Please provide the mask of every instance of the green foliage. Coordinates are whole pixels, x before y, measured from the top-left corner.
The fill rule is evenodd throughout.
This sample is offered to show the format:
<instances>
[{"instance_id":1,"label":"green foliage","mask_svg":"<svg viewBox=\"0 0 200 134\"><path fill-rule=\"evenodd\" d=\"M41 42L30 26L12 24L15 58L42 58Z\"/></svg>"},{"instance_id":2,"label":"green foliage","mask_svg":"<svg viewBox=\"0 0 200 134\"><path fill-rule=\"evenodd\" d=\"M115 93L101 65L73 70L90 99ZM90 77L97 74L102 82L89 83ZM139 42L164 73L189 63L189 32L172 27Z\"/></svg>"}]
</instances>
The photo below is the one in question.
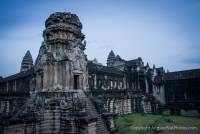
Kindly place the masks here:
<instances>
[{"instance_id":1,"label":"green foliage","mask_svg":"<svg viewBox=\"0 0 200 134\"><path fill-rule=\"evenodd\" d=\"M121 134L151 134L155 133L155 128L158 127L166 126L167 125L183 126L198 127L196 128L200 129L200 118L189 117L175 116L171 116L159 115L149 114L143 115L139 113L134 113L129 115L123 116L119 116L116 121L117 128L118 132L116 133ZM146 129L138 129L136 130L137 127L143 127ZM153 127L154 129L152 129Z\"/></svg>"}]
</instances>

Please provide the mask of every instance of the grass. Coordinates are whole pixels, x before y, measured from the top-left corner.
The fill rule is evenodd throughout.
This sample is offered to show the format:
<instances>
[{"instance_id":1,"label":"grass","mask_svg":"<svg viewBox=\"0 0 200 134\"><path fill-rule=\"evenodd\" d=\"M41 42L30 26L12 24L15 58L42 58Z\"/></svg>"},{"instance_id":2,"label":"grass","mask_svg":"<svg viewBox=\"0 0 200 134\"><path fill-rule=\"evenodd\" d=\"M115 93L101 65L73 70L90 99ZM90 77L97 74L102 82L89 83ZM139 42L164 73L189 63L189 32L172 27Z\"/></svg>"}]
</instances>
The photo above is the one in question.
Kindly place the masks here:
<instances>
[{"instance_id":1,"label":"grass","mask_svg":"<svg viewBox=\"0 0 200 134\"><path fill-rule=\"evenodd\" d=\"M193 134L200 133L200 118L195 117L191 117L173 116L158 115L150 114L145 115L138 113L134 113L132 114L123 116L119 116L116 121L117 128L118 132L116 133L121 134L151 134L155 133L155 130L150 129L150 127L171 127L175 126L180 127L193 127L198 128L189 132ZM186 130L177 130L163 130L158 132L161 134L166 134L171 133L184 134L185 131L187 134ZM136 130L137 127L145 127L149 129L138 129Z\"/></svg>"}]
</instances>

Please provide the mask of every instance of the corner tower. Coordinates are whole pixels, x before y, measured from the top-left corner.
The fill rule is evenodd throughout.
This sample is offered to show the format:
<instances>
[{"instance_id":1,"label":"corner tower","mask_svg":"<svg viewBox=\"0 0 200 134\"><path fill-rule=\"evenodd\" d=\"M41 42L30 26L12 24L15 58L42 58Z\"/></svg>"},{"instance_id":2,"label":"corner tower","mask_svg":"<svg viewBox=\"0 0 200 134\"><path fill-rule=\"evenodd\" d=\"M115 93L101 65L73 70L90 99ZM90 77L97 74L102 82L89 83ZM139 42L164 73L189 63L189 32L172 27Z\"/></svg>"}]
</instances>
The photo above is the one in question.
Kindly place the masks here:
<instances>
[{"instance_id":1,"label":"corner tower","mask_svg":"<svg viewBox=\"0 0 200 134\"><path fill-rule=\"evenodd\" d=\"M28 50L23 58L21 65L20 73L21 72L23 72L29 70L33 65L33 61L32 56L29 50Z\"/></svg>"},{"instance_id":2,"label":"corner tower","mask_svg":"<svg viewBox=\"0 0 200 134\"><path fill-rule=\"evenodd\" d=\"M116 57L113 51L111 50L108 56L107 61L107 66L110 66L108 67L113 66L114 60L115 62Z\"/></svg>"},{"instance_id":3,"label":"corner tower","mask_svg":"<svg viewBox=\"0 0 200 134\"><path fill-rule=\"evenodd\" d=\"M86 67L87 63L87 59L84 53L85 48L86 44L84 40L84 35L81 31L82 29L82 25L77 15L70 13L66 13L58 12L50 15L48 19L46 20L45 25L46 28L43 33L44 42L42 44L38 57L36 61L36 67L38 71L42 69L42 73L38 73L37 85L38 85L37 89L48 90L53 91L58 90L81 89L87 89L87 69Z\"/></svg>"}]
</instances>

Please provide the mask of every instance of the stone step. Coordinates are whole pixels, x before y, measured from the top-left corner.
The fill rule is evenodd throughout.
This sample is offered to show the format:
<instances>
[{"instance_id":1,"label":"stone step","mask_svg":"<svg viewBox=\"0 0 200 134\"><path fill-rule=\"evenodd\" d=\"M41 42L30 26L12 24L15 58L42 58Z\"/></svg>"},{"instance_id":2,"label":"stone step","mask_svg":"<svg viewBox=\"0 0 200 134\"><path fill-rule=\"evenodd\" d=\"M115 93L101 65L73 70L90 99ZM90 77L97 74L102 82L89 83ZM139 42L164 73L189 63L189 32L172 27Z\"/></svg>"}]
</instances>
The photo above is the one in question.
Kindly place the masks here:
<instances>
[{"instance_id":1,"label":"stone step","mask_svg":"<svg viewBox=\"0 0 200 134\"><path fill-rule=\"evenodd\" d=\"M82 91L81 95L82 99L86 102L86 109L87 113L91 116L95 116L93 117L97 116L97 128L96 130L97 134L108 134L110 133L106 125L105 124L104 120L102 119L101 114L100 116L96 109L94 105L90 99L90 98L86 96L84 92Z\"/></svg>"}]
</instances>

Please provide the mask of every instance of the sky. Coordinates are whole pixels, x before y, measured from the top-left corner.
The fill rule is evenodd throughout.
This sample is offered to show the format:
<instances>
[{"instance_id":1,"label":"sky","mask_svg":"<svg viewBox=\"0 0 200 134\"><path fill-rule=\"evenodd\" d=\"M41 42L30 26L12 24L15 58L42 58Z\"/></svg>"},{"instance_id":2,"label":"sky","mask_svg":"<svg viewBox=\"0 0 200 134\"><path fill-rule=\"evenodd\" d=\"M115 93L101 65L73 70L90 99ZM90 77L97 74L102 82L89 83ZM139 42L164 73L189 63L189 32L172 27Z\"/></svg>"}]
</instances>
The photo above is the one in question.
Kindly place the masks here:
<instances>
[{"instance_id":1,"label":"sky","mask_svg":"<svg viewBox=\"0 0 200 134\"><path fill-rule=\"evenodd\" d=\"M22 59L28 49L30 50L34 60L36 59L42 40L43 42L42 34L45 21L51 13L58 12L71 12L77 14L83 25L83 30L81 31L85 34L87 44L85 52L90 60L97 58L98 61L105 65L108 54L111 49L122 58L128 60L134 59L141 57L146 65L147 61L151 67L155 64L157 68L162 66L167 70L174 71L200 68L200 0L33 0L0 0L0 76L5 77L19 72Z\"/></svg>"}]
</instances>

